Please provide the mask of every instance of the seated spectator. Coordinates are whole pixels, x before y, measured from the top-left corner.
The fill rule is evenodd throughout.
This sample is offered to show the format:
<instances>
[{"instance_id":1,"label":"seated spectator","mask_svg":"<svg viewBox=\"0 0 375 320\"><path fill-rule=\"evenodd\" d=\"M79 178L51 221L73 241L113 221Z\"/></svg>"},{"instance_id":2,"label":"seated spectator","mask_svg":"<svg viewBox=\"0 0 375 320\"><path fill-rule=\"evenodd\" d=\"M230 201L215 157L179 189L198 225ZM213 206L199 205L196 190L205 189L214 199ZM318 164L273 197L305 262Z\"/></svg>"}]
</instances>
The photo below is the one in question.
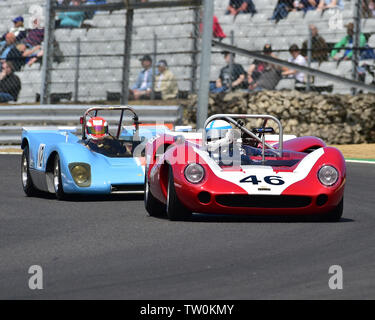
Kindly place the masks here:
<instances>
[{"instance_id":1,"label":"seated spectator","mask_svg":"<svg viewBox=\"0 0 375 320\"><path fill-rule=\"evenodd\" d=\"M361 15L362 13L362 18L369 18L373 17L373 11L375 8L374 6L375 2L374 0L362 0L362 10Z\"/></svg>"},{"instance_id":2,"label":"seated spectator","mask_svg":"<svg viewBox=\"0 0 375 320\"><path fill-rule=\"evenodd\" d=\"M44 30L45 29L40 26L40 19L38 18L34 18L32 22L33 26L33 28L28 30L27 33L26 38L25 38L21 41L29 48L39 45L43 42L44 38Z\"/></svg>"},{"instance_id":3,"label":"seated spectator","mask_svg":"<svg viewBox=\"0 0 375 320\"><path fill-rule=\"evenodd\" d=\"M6 34L5 39L4 41L0 42L0 60L6 60L6 58L9 53L15 46L16 41L16 37L12 32L11 34L10 32Z\"/></svg>"},{"instance_id":4,"label":"seated spectator","mask_svg":"<svg viewBox=\"0 0 375 320\"><path fill-rule=\"evenodd\" d=\"M2 62L6 61L10 61L12 62L14 71L19 71L23 65L22 60L22 55L17 49L16 44L15 46L16 40L16 36L12 33L8 33L6 36L5 44L2 45L0 49L0 72L2 68Z\"/></svg>"},{"instance_id":5,"label":"seated spectator","mask_svg":"<svg viewBox=\"0 0 375 320\"><path fill-rule=\"evenodd\" d=\"M13 64L9 61L2 62L2 71L0 74L0 102L17 101L19 93L21 89L21 82L18 76L14 74Z\"/></svg>"},{"instance_id":6,"label":"seated spectator","mask_svg":"<svg viewBox=\"0 0 375 320\"><path fill-rule=\"evenodd\" d=\"M328 57L329 49L327 44L323 37L319 35L317 27L312 24L308 27L310 27L312 37L312 41L311 46L312 52L311 54L312 62L318 62L320 63L328 60ZM302 52L301 50L303 56L306 57L308 56L307 48L308 46L308 39L303 42L302 48Z\"/></svg>"},{"instance_id":7,"label":"seated spectator","mask_svg":"<svg viewBox=\"0 0 375 320\"><path fill-rule=\"evenodd\" d=\"M149 98L152 90L152 60L150 56L149 55L145 55L140 59L143 69L139 74L135 84L133 86L130 91L130 98L133 99L137 100L142 99Z\"/></svg>"},{"instance_id":8,"label":"seated spectator","mask_svg":"<svg viewBox=\"0 0 375 320\"><path fill-rule=\"evenodd\" d=\"M77 28L81 27L82 23L86 17L85 12L81 11L71 11L67 12L60 12L58 16L58 21L56 27L63 28ZM73 6L77 6L81 5L81 0L72 0L70 5Z\"/></svg>"},{"instance_id":9,"label":"seated spectator","mask_svg":"<svg viewBox=\"0 0 375 320\"><path fill-rule=\"evenodd\" d=\"M273 64L268 63L257 60L255 60L253 64L250 66L249 71L248 81L249 85L249 91L274 90L281 79L281 68ZM277 56L273 53L271 44L266 44L263 49L263 54L272 57L277 58Z\"/></svg>"},{"instance_id":10,"label":"seated spectator","mask_svg":"<svg viewBox=\"0 0 375 320\"><path fill-rule=\"evenodd\" d=\"M249 85L249 92L253 91L255 92L265 90L275 90L276 87L282 78L281 73L281 69L272 65L268 65L266 69L260 76L256 82L251 85Z\"/></svg>"},{"instance_id":11,"label":"seated spectator","mask_svg":"<svg viewBox=\"0 0 375 320\"><path fill-rule=\"evenodd\" d=\"M106 0L88 0L84 1L81 1L88 5L92 5L105 4L106 2ZM96 11L85 11L85 19L93 19L94 15L95 15Z\"/></svg>"},{"instance_id":12,"label":"seated spectator","mask_svg":"<svg viewBox=\"0 0 375 320\"><path fill-rule=\"evenodd\" d=\"M154 89L155 95L155 99L160 99L164 100L171 99L176 99L178 92L178 88L177 81L174 75L168 68L166 60L161 60L157 63L158 73L155 78L155 84Z\"/></svg>"},{"instance_id":13,"label":"seated spectator","mask_svg":"<svg viewBox=\"0 0 375 320\"><path fill-rule=\"evenodd\" d=\"M230 14L234 16L236 16L241 13L250 13L253 15L257 12L254 4L252 0L230 0L225 14Z\"/></svg>"},{"instance_id":14,"label":"seated spectator","mask_svg":"<svg viewBox=\"0 0 375 320\"><path fill-rule=\"evenodd\" d=\"M26 37L26 30L24 26L24 20L22 16L18 16L12 20L14 24L14 26L6 33L1 37L1 41L4 41L5 39L6 34L9 33L9 32L14 34L16 38L16 42L19 42Z\"/></svg>"},{"instance_id":15,"label":"seated spectator","mask_svg":"<svg viewBox=\"0 0 375 320\"><path fill-rule=\"evenodd\" d=\"M248 75L248 84L250 85L258 80L263 72L267 69L268 65L268 63L260 60L254 60L252 64L250 66L247 73ZM263 54L269 56L276 58L276 54L273 54L272 47L270 44L266 44L263 49Z\"/></svg>"},{"instance_id":16,"label":"seated spectator","mask_svg":"<svg viewBox=\"0 0 375 320\"><path fill-rule=\"evenodd\" d=\"M371 17L375 17L375 0L368 0L367 7L368 8L367 10L368 14L364 16L369 18Z\"/></svg>"},{"instance_id":17,"label":"seated spectator","mask_svg":"<svg viewBox=\"0 0 375 320\"><path fill-rule=\"evenodd\" d=\"M344 9L344 4L343 0L320 0L319 5L318 4L317 10L325 10L330 9L337 8L341 10Z\"/></svg>"},{"instance_id":18,"label":"seated spectator","mask_svg":"<svg viewBox=\"0 0 375 320\"><path fill-rule=\"evenodd\" d=\"M17 50L21 53L22 57L20 60L21 60L21 66L26 65L30 66L43 56L43 51L40 45L35 46L30 49L27 48L25 44L21 43L16 46Z\"/></svg>"},{"instance_id":19,"label":"seated spectator","mask_svg":"<svg viewBox=\"0 0 375 320\"><path fill-rule=\"evenodd\" d=\"M293 44L289 49L289 51L292 57L288 59L288 63L289 62L303 66L307 66L306 59L301 55L299 47L295 44ZM304 83L305 81L305 74L302 72L295 70L296 69L283 68L282 76L290 78L295 78L297 83Z\"/></svg>"},{"instance_id":20,"label":"seated spectator","mask_svg":"<svg viewBox=\"0 0 375 320\"><path fill-rule=\"evenodd\" d=\"M331 56L335 61L344 60L351 60L353 53L352 47L353 47L354 23L349 23L346 25L347 31L347 35L340 40L334 47L334 48L331 52ZM362 32L360 35L360 47L362 48L366 46L366 38L365 36ZM342 57L339 57L338 54L344 47L345 51Z\"/></svg>"},{"instance_id":21,"label":"seated spectator","mask_svg":"<svg viewBox=\"0 0 375 320\"><path fill-rule=\"evenodd\" d=\"M294 0L278 0L277 4L273 12L273 14L270 20L276 20L276 22L277 22L282 19L286 18L290 11L291 11L295 10L294 5Z\"/></svg>"},{"instance_id":22,"label":"seated spectator","mask_svg":"<svg viewBox=\"0 0 375 320\"><path fill-rule=\"evenodd\" d=\"M226 61L227 65L221 69L219 77L216 82L210 83L210 92L215 93L225 92L229 90L232 84L232 90L243 89L247 89L246 72L242 65L234 63L235 54L228 52L223 52L225 61ZM232 71L230 75L230 67L231 55L233 55Z\"/></svg>"},{"instance_id":23,"label":"seated spectator","mask_svg":"<svg viewBox=\"0 0 375 320\"><path fill-rule=\"evenodd\" d=\"M294 1L294 7L298 10L302 10L305 12L310 11L308 10L313 10L317 9L317 8L319 4L319 0L302 0L300 1Z\"/></svg>"}]
</instances>

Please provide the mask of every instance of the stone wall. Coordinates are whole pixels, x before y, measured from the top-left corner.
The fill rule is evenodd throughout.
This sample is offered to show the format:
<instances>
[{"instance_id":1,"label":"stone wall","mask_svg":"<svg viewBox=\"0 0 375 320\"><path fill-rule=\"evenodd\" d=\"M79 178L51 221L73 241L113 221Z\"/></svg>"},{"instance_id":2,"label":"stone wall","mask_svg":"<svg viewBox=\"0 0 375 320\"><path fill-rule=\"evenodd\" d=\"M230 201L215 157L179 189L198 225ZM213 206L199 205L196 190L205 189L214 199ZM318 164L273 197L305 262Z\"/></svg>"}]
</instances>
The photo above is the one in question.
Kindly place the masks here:
<instances>
[{"instance_id":1,"label":"stone wall","mask_svg":"<svg viewBox=\"0 0 375 320\"><path fill-rule=\"evenodd\" d=\"M293 134L300 136L312 135L322 138L327 144L344 144L375 143L375 94L360 94L356 96L346 95L325 95L317 93L303 93L296 91L264 91L253 94L238 92L226 94L214 94L209 97L209 115L221 113L270 114L281 120L285 134ZM182 104L185 109L184 124L194 124L196 120L196 109L197 97L192 95L187 102Z\"/></svg>"}]
</instances>

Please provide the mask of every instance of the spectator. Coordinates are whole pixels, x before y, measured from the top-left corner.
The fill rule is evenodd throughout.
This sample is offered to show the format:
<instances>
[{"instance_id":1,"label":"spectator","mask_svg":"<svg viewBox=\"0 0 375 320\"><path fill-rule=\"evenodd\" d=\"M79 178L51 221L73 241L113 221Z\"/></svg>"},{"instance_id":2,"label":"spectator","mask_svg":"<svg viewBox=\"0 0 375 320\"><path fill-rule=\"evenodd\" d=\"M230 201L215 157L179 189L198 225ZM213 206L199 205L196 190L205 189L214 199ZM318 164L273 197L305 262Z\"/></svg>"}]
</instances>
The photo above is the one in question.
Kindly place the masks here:
<instances>
[{"instance_id":1,"label":"spectator","mask_svg":"<svg viewBox=\"0 0 375 320\"><path fill-rule=\"evenodd\" d=\"M335 8L342 9L340 10L344 9L344 5L343 0L320 0L319 4L317 8L317 10L323 10Z\"/></svg>"},{"instance_id":2,"label":"spectator","mask_svg":"<svg viewBox=\"0 0 375 320\"><path fill-rule=\"evenodd\" d=\"M308 10L313 10L317 9L317 8L319 4L319 0L302 0L298 1L294 1L294 7L298 9L296 10L302 10L305 12L310 11Z\"/></svg>"},{"instance_id":3,"label":"spectator","mask_svg":"<svg viewBox=\"0 0 375 320\"><path fill-rule=\"evenodd\" d=\"M8 31L16 36L16 42L18 42L25 38L26 36L26 30L24 26L24 20L22 16L18 16L12 20L14 24L14 26ZM7 33L6 33L1 37L1 41L4 41Z\"/></svg>"},{"instance_id":4,"label":"spectator","mask_svg":"<svg viewBox=\"0 0 375 320\"><path fill-rule=\"evenodd\" d=\"M33 19L32 23L34 27L27 32L26 38L22 40L22 44L23 43L29 48L39 45L43 42L44 38L44 30L45 29L40 26L40 19L36 17L36 18Z\"/></svg>"},{"instance_id":5,"label":"spectator","mask_svg":"<svg viewBox=\"0 0 375 320\"><path fill-rule=\"evenodd\" d=\"M166 60L160 60L157 64L158 74L155 78L155 85L154 89L155 93L155 98L164 100L171 99L176 99L178 92L178 88L177 81L174 75L168 68Z\"/></svg>"},{"instance_id":6,"label":"spectator","mask_svg":"<svg viewBox=\"0 0 375 320\"><path fill-rule=\"evenodd\" d=\"M135 83L130 91L130 96L136 100L147 98L149 97L152 90L152 60L150 56L149 55L145 55L140 59L143 69L139 74L137 79Z\"/></svg>"},{"instance_id":7,"label":"spectator","mask_svg":"<svg viewBox=\"0 0 375 320\"><path fill-rule=\"evenodd\" d=\"M353 52L352 48L353 46L354 24L349 22L346 26L347 30L347 35L340 40L334 47L334 48L331 52L331 56L334 60L338 61L339 60L349 60L352 58ZM366 43L366 38L362 32L360 35L360 48L365 47ZM344 47L345 49L344 55L341 58L337 55Z\"/></svg>"},{"instance_id":8,"label":"spectator","mask_svg":"<svg viewBox=\"0 0 375 320\"><path fill-rule=\"evenodd\" d=\"M0 102L17 101L19 93L21 89L21 82L18 76L14 74L13 64L9 61L2 62L2 71L0 74Z\"/></svg>"},{"instance_id":9,"label":"spectator","mask_svg":"<svg viewBox=\"0 0 375 320\"><path fill-rule=\"evenodd\" d=\"M21 66L25 65L26 63L29 67L39 59L37 58L41 58L43 54L43 50L42 50L40 45L35 46L30 49L27 48L25 44L21 43L16 46L17 49L20 53L22 57L20 58L20 62ZM17 68L14 69L17 70Z\"/></svg>"},{"instance_id":10,"label":"spectator","mask_svg":"<svg viewBox=\"0 0 375 320\"><path fill-rule=\"evenodd\" d=\"M277 4L275 8L272 17L271 16L270 20L276 20L276 22L277 22L282 19L286 18L290 11L291 11L295 10L294 5L294 0L278 0Z\"/></svg>"},{"instance_id":11,"label":"spectator","mask_svg":"<svg viewBox=\"0 0 375 320\"><path fill-rule=\"evenodd\" d=\"M6 60L6 58L9 53L15 46L16 41L16 37L12 32L11 34L10 32L6 34L5 39L5 40L0 43L0 60Z\"/></svg>"},{"instance_id":12,"label":"spectator","mask_svg":"<svg viewBox=\"0 0 375 320\"><path fill-rule=\"evenodd\" d=\"M375 5L375 1L373 0L362 0L362 17L365 18L370 18L374 16Z\"/></svg>"},{"instance_id":13,"label":"spectator","mask_svg":"<svg viewBox=\"0 0 375 320\"><path fill-rule=\"evenodd\" d=\"M289 51L292 57L288 59L289 62L303 66L307 66L306 59L300 54L300 50L299 47L295 44L293 44L289 49ZM297 83L304 83L305 81L304 77L305 77L304 73L293 69L285 68L284 67L282 74L282 76L287 77L291 77L295 78Z\"/></svg>"},{"instance_id":14,"label":"spectator","mask_svg":"<svg viewBox=\"0 0 375 320\"><path fill-rule=\"evenodd\" d=\"M234 16L236 16L241 13L250 13L253 15L257 12L254 4L252 0L230 0L225 14L230 14Z\"/></svg>"},{"instance_id":15,"label":"spectator","mask_svg":"<svg viewBox=\"0 0 375 320\"><path fill-rule=\"evenodd\" d=\"M375 0L368 0L368 9L370 13L368 16L369 17L375 17Z\"/></svg>"},{"instance_id":16,"label":"spectator","mask_svg":"<svg viewBox=\"0 0 375 320\"><path fill-rule=\"evenodd\" d=\"M254 60L252 64L250 66L248 70L248 81L249 85L251 85L255 83L260 77L262 73L266 71L268 67L268 63L263 61L258 60ZM269 56L276 58L276 56L273 52L272 50L272 46L270 44L266 44L263 49L263 54Z\"/></svg>"},{"instance_id":17,"label":"spectator","mask_svg":"<svg viewBox=\"0 0 375 320\"><path fill-rule=\"evenodd\" d=\"M84 1L81 1L88 5L92 5L105 4L106 2L106 0L88 0ZM85 19L93 19L94 15L95 15L96 11L85 11Z\"/></svg>"},{"instance_id":18,"label":"spectator","mask_svg":"<svg viewBox=\"0 0 375 320\"><path fill-rule=\"evenodd\" d=\"M247 89L246 75L246 71L244 69L242 65L234 63L235 54L228 52L223 52L225 61L226 61L227 65L221 69L219 77L215 82L210 84L210 91L213 93L227 92L230 88L230 84L232 84L232 90L241 89ZM230 69L231 55L233 55L232 71L230 75Z\"/></svg>"},{"instance_id":19,"label":"spectator","mask_svg":"<svg viewBox=\"0 0 375 320\"><path fill-rule=\"evenodd\" d=\"M328 56L329 50L328 46L324 38L319 35L317 27L312 24L308 27L310 27L312 38L312 42L311 46L312 52L311 56L313 62L318 62L320 63L328 60ZM307 50L308 44L308 40L307 40L303 42L302 49L302 55L306 58L308 54Z\"/></svg>"},{"instance_id":20,"label":"spectator","mask_svg":"<svg viewBox=\"0 0 375 320\"><path fill-rule=\"evenodd\" d=\"M249 91L253 91L255 92L265 90L275 90L275 89L279 82L282 78L281 73L281 69L272 65L268 65L265 71L263 72L255 83L251 85L249 85Z\"/></svg>"},{"instance_id":21,"label":"spectator","mask_svg":"<svg viewBox=\"0 0 375 320\"><path fill-rule=\"evenodd\" d=\"M71 12L63 12L59 13L58 17L58 21L56 27L65 28L76 28L81 27L82 23L85 18L85 12L81 11L73 11ZM73 6L77 6L81 5L81 0L72 0L70 5Z\"/></svg>"}]
</instances>

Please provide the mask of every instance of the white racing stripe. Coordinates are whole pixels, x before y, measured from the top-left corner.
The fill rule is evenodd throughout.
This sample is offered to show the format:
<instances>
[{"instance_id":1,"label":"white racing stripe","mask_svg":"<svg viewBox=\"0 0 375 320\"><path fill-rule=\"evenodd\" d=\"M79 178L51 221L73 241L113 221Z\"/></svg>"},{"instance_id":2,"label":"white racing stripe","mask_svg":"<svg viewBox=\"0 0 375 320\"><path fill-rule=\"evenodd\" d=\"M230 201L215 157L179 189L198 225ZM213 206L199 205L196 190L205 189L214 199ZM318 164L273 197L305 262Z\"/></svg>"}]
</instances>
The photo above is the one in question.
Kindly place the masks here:
<instances>
[{"instance_id":1,"label":"white racing stripe","mask_svg":"<svg viewBox=\"0 0 375 320\"><path fill-rule=\"evenodd\" d=\"M234 184L240 187L250 194L258 194L279 195L287 188L293 184L306 178L306 177L320 157L325 153L322 147L309 154L303 159L301 161L293 172L282 172L276 173L271 166L254 165L242 166L242 171L228 171L222 170L218 164L214 160L210 158L207 152L194 148L195 150L210 167L214 174L218 177ZM251 182L239 182L242 180L250 176L255 176L258 183L253 183L251 178L245 179ZM272 183L278 183L278 180L282 180L284 183L280 185L275 185L266 182L271 180ZM267 178L265 177L279 177L277 178Z\"/></svg>"}]
</instances>

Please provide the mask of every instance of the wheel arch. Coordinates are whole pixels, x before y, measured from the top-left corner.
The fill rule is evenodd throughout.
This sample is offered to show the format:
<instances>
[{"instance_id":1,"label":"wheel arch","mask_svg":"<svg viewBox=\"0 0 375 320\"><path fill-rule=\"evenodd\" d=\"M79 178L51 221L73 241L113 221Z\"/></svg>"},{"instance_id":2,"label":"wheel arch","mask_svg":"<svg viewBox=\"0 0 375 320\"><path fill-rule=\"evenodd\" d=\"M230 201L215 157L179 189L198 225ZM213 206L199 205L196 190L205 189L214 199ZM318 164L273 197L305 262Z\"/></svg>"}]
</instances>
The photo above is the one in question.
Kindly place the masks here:
<instances>
[{"instance_id":1,"label":"wheel arch","mask_svg":"<svg viewBox=\"0 0 375 320\"><path fill-rule=\"evenodd\" d=\"M22 140L21 145L21 149L24 150L25 148L29 146L29 142L27 138L25 136Z\"/></svg>"},{"instance_id":2,"label":"wheel arch","mask_svg":"<svg viewBox=\"0 0 375 320\"><path fill-rule=\"evenodd\" d=\"M51 173L53 172L54 160L56 156L57 154L58 156L58 152L57 151L53 151L49 156L46 163L46 173Z\"/></svg>"}]
</instances>

